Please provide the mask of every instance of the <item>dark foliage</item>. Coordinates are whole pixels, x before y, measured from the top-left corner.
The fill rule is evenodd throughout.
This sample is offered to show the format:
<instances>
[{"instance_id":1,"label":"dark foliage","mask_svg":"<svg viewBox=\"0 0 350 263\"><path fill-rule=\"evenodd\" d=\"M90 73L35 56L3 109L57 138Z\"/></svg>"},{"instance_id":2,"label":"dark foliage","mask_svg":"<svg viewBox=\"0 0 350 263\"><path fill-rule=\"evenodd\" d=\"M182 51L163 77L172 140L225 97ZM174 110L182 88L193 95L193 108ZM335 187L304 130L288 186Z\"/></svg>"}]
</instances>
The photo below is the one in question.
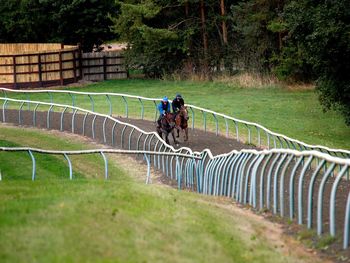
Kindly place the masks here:
<instances>
[{"instance_id":1,"label":"dark foliage","mask_svg":"<svg viewBox=\"0 0 350 263\"><path fill-rule=\"evenodd\" d=\"M166 74L177 73L184 77L194 74L210 79L212 75L217 73L234 74L241 70L253 71L264 74L274 74L279 78L293 82L298 81L316 82L320 100L325 110L332 108L339 110L344 115L346 122L350 125L350 4L349 0L330 0L324 1L302 0L206 0L127 0L123 1L105 0L0 0L0 42L61 42L67 44L80 43L85 51L89 51L103 42L118 36L129 45L126 55L128 67L142 69L147 76L159 78Z\"/></svg>"},{"instance_id":2,"label":"dark foliage","mask_svg":"<svg viewBox=\"0 0 350 263\"><path fill-rule=\"evenodd\" d=\"M91 51L94 46L98 46L104 41L114 38L115 36L111 31L112 22L109 14L116 14L116 8L113 0L74 0L76 1L66 0L59 1L53 0L0 0L0 41L8 43L31 42L57 42L67 44L75 44L80 43L84 51Z\"/></svg>"},{"instance_id":3,"label":"dark foliage","mask_svg":"<svg viewBox=\"0 0 350 263\"><path fill-rule=\"evenodd\" d=\"M339 110L345 118L347 124L350 125L350 43L350 1L345 0L316 2L309 0L304 0L300 1L293 1L285 8L285 18L288 25L290 41L301 51L305 60L312 68L317 80L317 90L319 94L320 101L326 110L333 108Z\"/></svg>"}]
</instances>

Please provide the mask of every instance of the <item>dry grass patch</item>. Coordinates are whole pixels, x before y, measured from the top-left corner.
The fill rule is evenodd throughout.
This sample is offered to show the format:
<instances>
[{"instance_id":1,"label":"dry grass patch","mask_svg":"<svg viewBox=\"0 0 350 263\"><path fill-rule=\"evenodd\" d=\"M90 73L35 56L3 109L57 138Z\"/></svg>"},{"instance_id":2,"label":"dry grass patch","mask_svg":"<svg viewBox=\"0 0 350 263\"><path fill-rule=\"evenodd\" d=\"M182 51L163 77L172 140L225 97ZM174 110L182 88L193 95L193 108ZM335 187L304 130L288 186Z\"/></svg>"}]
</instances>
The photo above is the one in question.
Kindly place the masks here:
<instances>
[{"instance_id":1,"label":"dry grass patch","mask_svg":"<svg viewBox=\"0 0 350 263\"><path fill-rule=\"evenodd\" d=\"M236 87L251 88L264 88L274 86L280 86L281 82L275 77L270 75L264 75L252 73L246 73L248 72L244 73L243 73L232 76L222 75L223 76L214 77L214 82L217 82L229 85L230 86Z\"/></svg>"}]
</instances>

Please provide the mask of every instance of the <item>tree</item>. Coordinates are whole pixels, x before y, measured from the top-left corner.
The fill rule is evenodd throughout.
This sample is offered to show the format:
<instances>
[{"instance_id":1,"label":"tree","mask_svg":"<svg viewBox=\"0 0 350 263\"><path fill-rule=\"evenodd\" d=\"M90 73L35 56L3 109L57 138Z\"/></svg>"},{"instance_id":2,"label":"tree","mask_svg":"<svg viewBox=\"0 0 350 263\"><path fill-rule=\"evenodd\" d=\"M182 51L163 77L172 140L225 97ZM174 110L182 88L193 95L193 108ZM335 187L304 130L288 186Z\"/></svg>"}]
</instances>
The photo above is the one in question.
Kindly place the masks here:
<instances>
[{"instance_id":1,"label":"tree","mask_svg":"<svg viewBox=\"0 0 350 263\"><path fill-rule=\"evenodd\" d=\"M113 24L110 16L117 12L117 10L113 0L76 0L74 1L68 0L59 1L60 5L57 6L57 12L54 18L58 22L57 33L64 43L80 43L84 51L91 51L94 46L98 47L100 45L105 41L116 38L111 29Z\"/></svg>"},{"instance_id":2,"label":"tree","mask_svg":"<svg viewBox=\"0 0 350 263\"><path fill-rule=\"evenodd\" d=\"M0 11L0 40L3 42L61 42L65 44L75 44L80 43L84 51L91 51L94 46L98 46L105 41L116 37L111 30L112 21L110 16L117 12L115 4L113 0L74 0L76 1L66 0L59 1L53 0L1 0Z\"/></svg>"},{"instance_id":3,"label":"tree","mask_svg":"<svg viewBox=\"0 0 350 263\"><path fill-rule=\"evenodd\" d=\"M45 2L42 3L38 1L30 0L1 0L0 11L0 42L41 42L45 42L51 36L50 33L51 16L54 14L49 9Z\"/></svg>"},{"instance_id":4,"label":"tree","mask_svg":"<svg viewBox=\"0 0 350 263\"><path fill-rule=\"evenodd\" d=\"M319 99L325 110L332 108L339 110L343 115L347 124L350 125L350 57L350 2L347 0L317 2L310 0L302 0L300 1L293 1L286 7L284 16L289 30L289 41L299 48L305 57L308 64L312 66L314 73L317 77L317 84L316 88L319 94Z\"/></svg>"},{"instance_id":5,"label":"tree","mask_svg":"<svg viewBox=\"0 0 350 263\"><path fill-rule=\"evenodd\" d=\"M145 74L151 77L160 77L162 74L174 71L178 67L182 60L186 51L180 36L179 28L183 22L184 13L182 5L178 4L170 7L166 1L153 1L147 0L145 1L118 1L121 11L117 19L115 19L115 31L120 35L120 39L128 43L129 47L126 53L127 62L129 67L143 68Z\"/></svg>"},{"instance_id":6,"label":"tree","mask_svg":"<svg viewBox=\"0 0 350 263\"><path fill-rule=\"evenodd\" d=\"M229 42L235 42L230 39L230 27L226 24L231 19L230 15L226 13L226 6L230 6L234 1L230 0L222 1L212 0L208 1L196 0L188 0L168 1L164 0L152 1L148 0L142 1L119 1L120 8L121 12L115 22L116 33L120 34L122 40L130 43L130 47L127 52L130 65L138 65L144 69L148 75L158 76L164 73L180 72L182 74L194 73L207 78L212 72L221 70L222 61L228 68L232 68L232 56L227 56L231 50Z\"/></svg>"},{"instance_id":7,"label":"tree","mask_svg":"<svg viewBox=\"0 0 350 263\"><path fill-rule=\"evenodd\" d=\"M252 70L264 73L265 72L270 72L273 66L272 60L274 56L280 52L280 33L275 31L271 30L271 24L278 19L279 13L283 7L283 2L276 0L272 1L264 0L250 0L246 1L241 1L231 7L231 10L235 28L235 33L237 34L238 48L244 59L243 63L248 70Z\"/></svg>"}]
</instances>

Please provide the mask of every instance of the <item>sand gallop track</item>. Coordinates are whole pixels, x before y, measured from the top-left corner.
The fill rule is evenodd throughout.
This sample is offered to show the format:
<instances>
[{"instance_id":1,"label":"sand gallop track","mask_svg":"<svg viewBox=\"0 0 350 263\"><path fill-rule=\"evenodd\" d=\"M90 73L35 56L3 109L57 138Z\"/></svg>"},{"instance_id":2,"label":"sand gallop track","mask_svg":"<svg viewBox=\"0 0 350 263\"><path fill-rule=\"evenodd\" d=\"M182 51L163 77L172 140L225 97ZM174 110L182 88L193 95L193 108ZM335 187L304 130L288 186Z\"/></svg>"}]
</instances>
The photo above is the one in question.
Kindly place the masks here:
<instances>
[{"instance_id":1,"label":"sand gallop track","mask_svg":"<svg viewBox=\"0 0 350 263\"><path fill-rule=\"evenodd\" d=\"M183 133L180 132L180 136L176 139L179 141L179 145L174 145L171 134L169 138L171 144L176 148L182 147L186 147L190 148L194 151L201 151L205 149L209 149L215 155L229 152L233 150L249 149L254 147L242 143L237 141L237 140L220 135L210 132L205 132L202 130L197 129L193 129L193 130L189 128L189 140L186 142L184 142L183 137ZM129 123L138 127L148 132L156 131L156 126L155 122L144 120L140 120L121 118L117 118L124 122Z\"/></svg>"},{"instance_id":2,"label":"sand gallop track","mask_svg":"<svg viewBox=\"0 0 350 263\"><path fill-rule=\"evenodd\" d=\"M209 149L215 155L229 152L233 150L247 149L252 147L232 139L210 132L206 132L196 129L189 129L189 140L184 142L183 137L183 133L180 132L180 137L178 138L179 144L175 145L171 136L169 136L170 144L176 148L185 147L191 148L194 151L201 151L205 149ZM131 119L116 117L120 121L134 125L147 132L152 132L156 131L156 124L152 121ZM47 128L47 112L36 111L36 121L35 126L38 128ZM97 117L95 121L96 132L94 139L98 142L103 142L103 136L101 128L103 125L104 117ZM31 111L21 110L21 124L27 126L33 126L33 112ZM50 115L50 129L60 130L60 123L61 113L51 112ZM6 110L6 122L18 125L19 123L19 115L18 110ZM63 123L63 131L72 132L72 114L67 112L64 116ZM77 114L75 124L74 133L78 134L82 134L83 115ZM92 137L92 122L93 116L90 115L86 120L85 131L85 136ZM106 137L111 139L112 126L112 122L107 122L106 127ZM0 121L4 117L0 113ZM118 133L116 132L116 138Z\"/></svg>"}]
</instances>

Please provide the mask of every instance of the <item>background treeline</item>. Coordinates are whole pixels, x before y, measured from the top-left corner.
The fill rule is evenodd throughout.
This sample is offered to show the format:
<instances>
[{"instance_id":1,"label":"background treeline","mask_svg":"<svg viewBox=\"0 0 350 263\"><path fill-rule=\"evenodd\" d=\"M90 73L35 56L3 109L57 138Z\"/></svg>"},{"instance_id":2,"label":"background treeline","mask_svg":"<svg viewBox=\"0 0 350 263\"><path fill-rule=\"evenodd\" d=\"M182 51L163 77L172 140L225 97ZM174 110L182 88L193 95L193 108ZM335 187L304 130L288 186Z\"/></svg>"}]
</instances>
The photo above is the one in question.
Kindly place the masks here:
<instances>
[{"instance_id":1,"label":"background treeline","mask_svg":"<svg viewBox=\"0 0 350 263\"><path fill-rule=\"evenodd\" d=\"M116 13L116 6L113 0L16 0L0 0L0 42L4 43L29 42L51 42L69 44L80 44L84 51L90 51L107 40L115 38L110 29L112 22L110 16Z\"/></svg>"},{"instance_id":2,"label":"background treeline","mask_svg":"<svg viewBox=\"0 0 350 263\"><path fill-rule=\"evenodd\" d=\"M147 75L156 76L175 72L183 76L191 74L198 74L208 78L213 74L223 72L231 74L241 70L246 70L266 74L275 74L278 78L290 81L316 81L321 103L328 109L333 107L341 111L346 118L347 123L350 124L350 0L328 0L324 1L304 0L248 0L244 1L230 0L204 0L152 1L134 1L118 1L120 13L115 22L115 28L123 40L129 43L131 48L128 52L129 64L143 68Z\"/></svg>"},{"instance_id":3,"label":"background treeline","mask_svg":"<svg viewBox=\"0 0 350 263\"><path fill-rule=\"evenodd\" d=\"M207 79L216 74L234 74L241 71L248 71L264 74L271 74L288 82L315 82L322 103L325 109L335 108L343 114L350 125L350 0L327 0L323 1L305 0L247 0L243 1L231 0L179 0L173 1L129 0L125 1L103 0L0 0L0 42L60 42L72 44L80 43L84 50L90 50L107 40L116 39L127 42L129 47L126 53L128 67L142 69L148 77L161 77L165 74L174 74L186 78L194 74Z\"/></svg>"}]
</instances>

